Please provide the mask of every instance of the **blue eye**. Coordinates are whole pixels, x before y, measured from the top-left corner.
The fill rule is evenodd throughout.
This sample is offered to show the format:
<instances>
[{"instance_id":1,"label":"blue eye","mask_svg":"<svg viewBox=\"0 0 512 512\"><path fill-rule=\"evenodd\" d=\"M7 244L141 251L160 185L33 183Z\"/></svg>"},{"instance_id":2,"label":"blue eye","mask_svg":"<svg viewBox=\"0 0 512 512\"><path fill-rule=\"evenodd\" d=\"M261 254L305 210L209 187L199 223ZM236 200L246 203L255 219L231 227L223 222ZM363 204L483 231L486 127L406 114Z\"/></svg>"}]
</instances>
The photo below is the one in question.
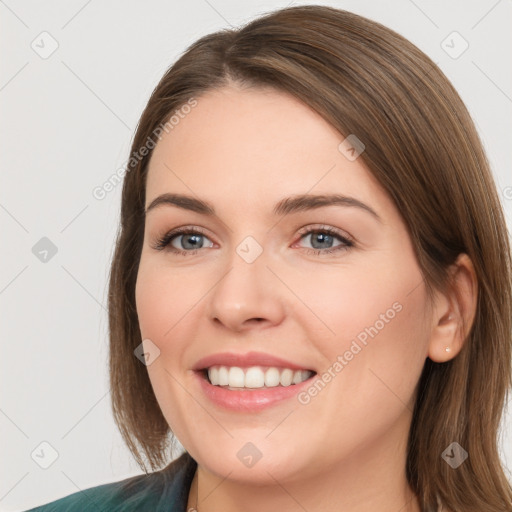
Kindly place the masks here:
<instances>
[{"instance_id":1,"label":"blue eye","mask_svg":"<svg viewBox=\"0 0 512 512\"><path fill-rule=\"evenodd\" d=\"M312 248L307 251L308 254L324 255L325 254L329 255L335 252L346 250L354 246L354 242L347 237L342 235L335 229L328 226L325 226L314 229L309 229L301 233L301 240L310 237ZM335 239L337 239L341 242L339 245L331 246Z\"/></svg>"},{"instance_id":2,"label":"blue eye","mask_svg":"<svg viewBox=\"0 0 512 512\"><path fill-rule=\"evenodd\" d=\"M154 248L158 250L162 250L166 248L171 252L186 255L196 254L197 250L204 247L201 239L206 237L199 229L183 227L184 228L179 228L166 234L158 240ZM174 239L181 239L181 243L185 250L182 250L173 246Z\"/></svg>"},{"instance_id":3,"label":"blue eye","mask_svg":"<svg viewBox=\"0 0 512 512\"><path fill-rule=\"evenodd\" d=\"M205 248L203 239L210 240L199 228L185 226L172 231L157 240L154 249L159 250L167 250L172 253L186 256L195 255L200 249ZM300 233L301 240L311 236L312 247L306 252L309 254L323 255L346 250L354 246L354 242L346 236L344 236L334 228L327 226L324 226L313 229L309 229ZM172 245L177 239L183 249ZM332 245L336 239L340 242L338 245ZM214 243L210 241L211 245L205 247L212 247Z\"/></svg>"}]
</instances>

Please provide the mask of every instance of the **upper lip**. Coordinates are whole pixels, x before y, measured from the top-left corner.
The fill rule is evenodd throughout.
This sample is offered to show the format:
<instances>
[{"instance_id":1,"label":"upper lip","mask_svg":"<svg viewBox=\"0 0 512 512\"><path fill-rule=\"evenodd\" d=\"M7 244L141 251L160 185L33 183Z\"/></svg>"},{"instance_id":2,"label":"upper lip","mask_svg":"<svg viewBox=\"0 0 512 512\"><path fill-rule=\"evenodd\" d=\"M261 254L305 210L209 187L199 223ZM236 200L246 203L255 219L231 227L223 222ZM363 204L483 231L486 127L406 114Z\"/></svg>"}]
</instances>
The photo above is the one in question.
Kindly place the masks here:
<instances>
[{"instance_id":1,"label":"upper lip","mask_svg":"<svg viewBox=\"0 0 512 512\"><path fill-rule=\"evenodd\" d=\"M284 359L266 353L253 351L245 353L236 353L226 352L213 354L200 359L194 366L192 370L203 370L217 365L243 367L260 366L281 367L296 370L310 369L306 366L300 365Z\"/></svg>"}]
</instances>

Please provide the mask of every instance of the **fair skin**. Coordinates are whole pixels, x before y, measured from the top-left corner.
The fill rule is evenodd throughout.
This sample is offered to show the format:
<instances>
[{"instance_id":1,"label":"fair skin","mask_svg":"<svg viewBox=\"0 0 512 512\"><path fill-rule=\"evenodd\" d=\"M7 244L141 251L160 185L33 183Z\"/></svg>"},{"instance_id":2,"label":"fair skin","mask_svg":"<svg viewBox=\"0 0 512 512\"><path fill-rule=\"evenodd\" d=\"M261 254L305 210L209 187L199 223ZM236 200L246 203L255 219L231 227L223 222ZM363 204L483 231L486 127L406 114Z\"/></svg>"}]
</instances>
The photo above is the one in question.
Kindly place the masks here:
<instances>
[{"instance_id":1,"label":"fair skin","mask_svg":"<svg viewBox=\"0 0 512 512\"><path fill-rule=\"evenodd\" d=\"M414 512L421 510L405 478L406 447L417 383L427 356L440 363L458 355L464 336L459 329L463 317L470 325L475 306L476 280L470 260L462 255L453 269L461 296L436 294L433 310L428 309L424 283L405 224L391 199L369 172L361 157L351 161L337 149L344 137L316 113L289 95L269 89L241 89L234 85L198 96L198 105L156 145L150 162L147 181L146 208L159 195L172 192L202 199L214 207L216 215L210 216L165 204L147 211L143 246L136 288L136 303L142 338L152 340L161 353L147 368L156 398L171 429L198 464L187 507L195 507L198 487L198 512L279 511ZM192 369L200 358L220 352L244 353L255 350L283 358L321 375L350 348L354 339L397 303L402 307L354 357L306 404L294 396L257 412L230 411L212 402L203 392ZM380 220L361 207L334 205L277 216L271 210L280 199L303 194L340 194L358 199L376 212ZM187 248L187 236L177 236L164 251L153 248L158 238L180 226L200 227L204 235L199 250ZM236 247L250 235L264 251L250 264L240 256ZM263 454L252 468L242 464L236 453L249 441ZM337 230L328 246L318 244L318 237L303 232L327 227ZM337 234L354 240L352 246L328 255L327 250L344 245ZM186 255L171 253L171 248L190 252Z\"/></svg>"}]
</instances>

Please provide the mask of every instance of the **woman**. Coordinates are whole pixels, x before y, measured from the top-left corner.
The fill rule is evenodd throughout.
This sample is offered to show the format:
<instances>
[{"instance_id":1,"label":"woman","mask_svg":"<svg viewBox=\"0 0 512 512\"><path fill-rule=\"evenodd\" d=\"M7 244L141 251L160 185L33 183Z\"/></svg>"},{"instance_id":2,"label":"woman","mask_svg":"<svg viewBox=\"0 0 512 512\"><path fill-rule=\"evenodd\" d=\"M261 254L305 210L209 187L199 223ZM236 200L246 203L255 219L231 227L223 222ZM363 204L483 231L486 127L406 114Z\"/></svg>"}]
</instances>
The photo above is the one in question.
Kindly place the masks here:
<instances>
[{"instance_id":1,"label":"woman","mask_svg":"<svg viewBox=\"0 0 512 512\"><path fill-rule=\"evenodd\" d=\"M154 91L138 125L124 182L120 230L111 270L109 296L111 390L116 423L140 466L154 472L82 491L33 510L313 511L512 511L512 490L501 465L495 440L511 378L511 260L506 225L488 163L471 118L454 88L431 60L407 40L379 24L346 11L317 6L301 6L272 12L237 30L224 30L199 39L167 72ZM186 452L170 464L173 439L179 439Z\"/></svg>"}]
</instances>

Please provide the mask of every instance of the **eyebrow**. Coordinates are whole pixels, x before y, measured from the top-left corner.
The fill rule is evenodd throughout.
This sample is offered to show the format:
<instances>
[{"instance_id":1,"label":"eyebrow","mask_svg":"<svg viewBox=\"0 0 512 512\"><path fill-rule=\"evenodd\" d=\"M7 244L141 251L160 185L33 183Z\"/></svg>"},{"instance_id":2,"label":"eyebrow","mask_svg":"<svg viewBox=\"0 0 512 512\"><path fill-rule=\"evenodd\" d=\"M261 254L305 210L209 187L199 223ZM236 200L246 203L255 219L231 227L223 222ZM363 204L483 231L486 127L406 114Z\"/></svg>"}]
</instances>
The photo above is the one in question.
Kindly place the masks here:
<instances>
[{"instance_id":1,"label":"eyebrow","mask_svg":"<svg viewBox=\"0 0 512 512\"><path fill-rule=\"evenodd\" d=\"M378 221L382 222L381 218L374 209L361 201L352 197L338 194L318 195L305 194L285 198L276 203L273 209L273 214L277 216L283 216L298 212L312 210L323 207L332 205L358 208L369 213ZM148 212L164 205L174 206L204 215L211 216L216 215L214 208L211 204L206 201L182 194L166 193L157 197L150 203L145 212L147 214Z\"/></svg>"}]
</instances>

